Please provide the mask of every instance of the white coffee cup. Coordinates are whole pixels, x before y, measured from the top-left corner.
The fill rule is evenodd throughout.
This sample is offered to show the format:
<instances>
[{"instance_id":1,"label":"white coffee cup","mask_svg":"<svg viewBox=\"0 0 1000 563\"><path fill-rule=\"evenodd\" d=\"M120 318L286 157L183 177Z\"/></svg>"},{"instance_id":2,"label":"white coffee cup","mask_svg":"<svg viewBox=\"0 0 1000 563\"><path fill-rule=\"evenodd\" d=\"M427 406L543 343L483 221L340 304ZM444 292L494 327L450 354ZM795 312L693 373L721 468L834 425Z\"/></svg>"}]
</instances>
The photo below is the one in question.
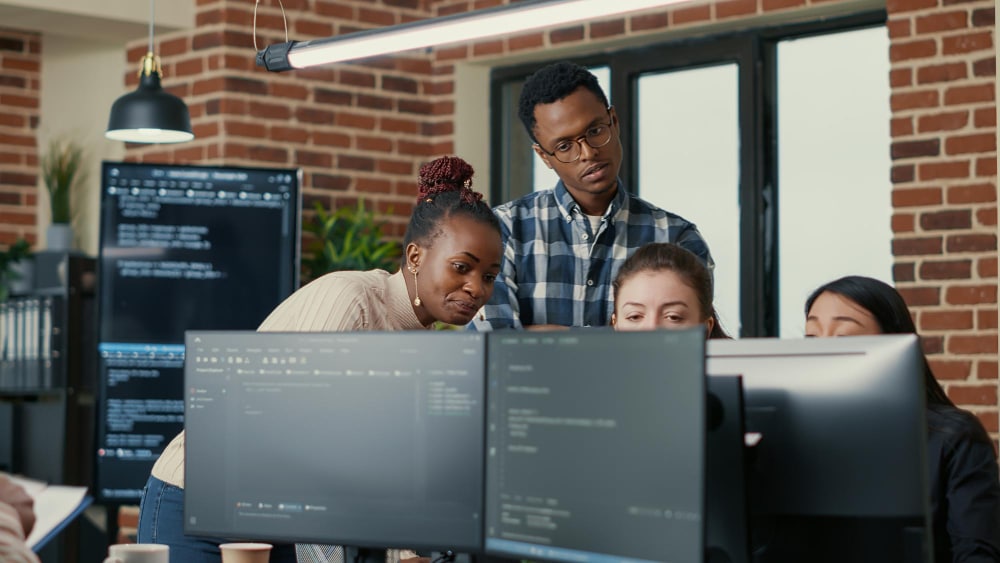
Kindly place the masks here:
<instances>
[{"instance_id":1,"label":"white coffee cup","mask_svg":"<svg viewBox=\"0 0 1000 563\"><path fill-rule=\"evenodd\" d=\"M242 543L231 543L221 544L220 547L223 563L268 563L272 546L271 544L263 543L255 543L246 542Z\"/></svg>"},{"instance_id":2,"label":"white coffee cup","mask_svg":"<svg viewBox=\"0 0 1000 563\"><path fill-rule=\"evenodd\" d=\"M116 544L109 546L109 557L105 559L104 563L169 563L169 546L160 544Z\"/></svg>"}]
</instances>

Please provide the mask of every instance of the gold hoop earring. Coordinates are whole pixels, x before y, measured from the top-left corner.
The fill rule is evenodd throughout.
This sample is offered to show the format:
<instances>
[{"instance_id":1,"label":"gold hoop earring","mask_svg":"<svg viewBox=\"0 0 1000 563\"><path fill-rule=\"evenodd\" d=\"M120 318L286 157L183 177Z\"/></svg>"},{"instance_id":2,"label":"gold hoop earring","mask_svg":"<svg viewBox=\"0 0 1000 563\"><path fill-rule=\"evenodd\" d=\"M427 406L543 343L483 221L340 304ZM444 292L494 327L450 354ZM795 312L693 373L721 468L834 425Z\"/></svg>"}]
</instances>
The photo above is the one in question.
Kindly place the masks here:
<instances>
[{"instance_id":1,"label":"gold hoop earring","mask_svg":"<svg viewBox=\"0 0 1000 563\"><path fill-rule=\"evenodd\" d=\"M414 289L415 297L413 301L413 305L417 307L421 306L422 301L419 297L417 278L417 269L410 265L409 270L413 274L414 282Z\"/></svg>"}]
</instances>

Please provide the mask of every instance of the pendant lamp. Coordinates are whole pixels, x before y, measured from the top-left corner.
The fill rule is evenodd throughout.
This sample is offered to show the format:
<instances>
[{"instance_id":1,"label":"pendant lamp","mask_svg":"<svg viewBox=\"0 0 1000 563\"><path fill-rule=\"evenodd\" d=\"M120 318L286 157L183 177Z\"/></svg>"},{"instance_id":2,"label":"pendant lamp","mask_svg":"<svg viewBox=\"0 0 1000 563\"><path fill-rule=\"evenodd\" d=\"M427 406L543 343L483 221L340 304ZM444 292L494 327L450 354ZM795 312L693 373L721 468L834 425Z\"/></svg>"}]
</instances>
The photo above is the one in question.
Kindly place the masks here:
<instances>
[{"instance_id":1,"label":"pendant lamp","mask_svg":"<svg viewBox=\"0 0 1000 563\"><path fill-rule=\"evenodd\" d=\"M194 138L188 108L181 99L163 90L161 86L161 71L159 59L154 53L153 31L154 25L155 0L150 0L149 46L148 51L142 60L139 76L139 84L136 90L117 99L112 106L107 130L105 136L109 139L137 143L177 143L189 141Z\"/></svg>"}]
</instances>

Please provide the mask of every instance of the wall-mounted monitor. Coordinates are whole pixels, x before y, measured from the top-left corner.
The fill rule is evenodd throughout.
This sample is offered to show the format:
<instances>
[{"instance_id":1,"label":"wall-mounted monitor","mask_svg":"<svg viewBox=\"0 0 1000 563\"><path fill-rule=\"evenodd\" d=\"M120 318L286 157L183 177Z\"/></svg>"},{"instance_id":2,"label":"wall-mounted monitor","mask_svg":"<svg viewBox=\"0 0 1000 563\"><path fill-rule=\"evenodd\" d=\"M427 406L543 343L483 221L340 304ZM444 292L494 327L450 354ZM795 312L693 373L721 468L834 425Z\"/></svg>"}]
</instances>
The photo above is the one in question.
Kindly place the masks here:
<instances>
[{"instance_id":1,"label":"wall-mounted monitor","mask_svg":"<svg viewBox=\"0 0 1000 563\"><path fill-rule=\"evenodd\" d=\"M171 438L183 428L183 367L185 330L254 329L278 303L297 289L299 265L300 174L298 170L104 162L102 168L98 286L99 310L99 390L96 477L96 495L105 502L137 502L154 462Z\"/></svg>"}]
</instances>

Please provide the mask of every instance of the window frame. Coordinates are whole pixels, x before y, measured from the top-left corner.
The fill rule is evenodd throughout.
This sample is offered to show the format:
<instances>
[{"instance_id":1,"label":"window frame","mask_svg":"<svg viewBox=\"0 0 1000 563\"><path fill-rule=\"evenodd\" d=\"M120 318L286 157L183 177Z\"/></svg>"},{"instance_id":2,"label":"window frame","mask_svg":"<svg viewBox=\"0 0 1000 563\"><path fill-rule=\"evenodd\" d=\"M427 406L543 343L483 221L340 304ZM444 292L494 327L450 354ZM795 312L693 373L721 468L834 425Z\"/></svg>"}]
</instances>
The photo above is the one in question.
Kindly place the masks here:
<instances>
[{"instance_id":1,"label":"window frame","mask_svg":"<svg viewBox=\"0 0 1000 563\"><path fill-rule=\"evenodd\" d=\"M779 200L777 118L777 45L784 40L842 32L885 25L887 18L884 8L813 21L771 25L698 37L689 37L577 57L566 57L492 69L490 91L491 163L490 194L493 204L509 201L526 193L522 186L531 187L531 161L519 161L512 153L532 144L517 116L516 101L504 96L541 66L559 60L568 60L587 67L608 66L611 73L611 98L625 132L621 139L624 155L620 176L629 190L642 188L628 181L637 176L639 153L633 149L638 143L635 109L638 101L638 80L641 74L683 70L729 63L737 63L739 88L740 168L739 194L740 208L740 337L773 337L779 335L780 305L778 206Z\"/></svg>"}]
</instances>

